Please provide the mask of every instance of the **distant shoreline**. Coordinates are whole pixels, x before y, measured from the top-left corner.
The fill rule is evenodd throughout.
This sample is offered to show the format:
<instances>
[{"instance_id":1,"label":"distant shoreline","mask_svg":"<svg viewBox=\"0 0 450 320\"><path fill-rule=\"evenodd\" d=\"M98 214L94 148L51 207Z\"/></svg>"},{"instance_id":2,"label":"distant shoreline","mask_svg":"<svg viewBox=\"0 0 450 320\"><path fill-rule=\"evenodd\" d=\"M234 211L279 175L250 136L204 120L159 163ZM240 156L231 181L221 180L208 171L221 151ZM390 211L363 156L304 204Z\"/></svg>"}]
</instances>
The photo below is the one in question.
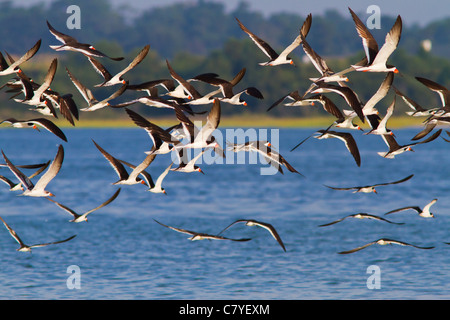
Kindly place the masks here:
<instances>
[{"instance_id":1,"label":"distant shoreline","mask_svg":"<svg viewBox=\"0 0 450 320\"><path fill-rule=\"evenodd\" d=\"M329 117L272 117L247 114L249 115L224 117L221 120L219 127L222 128L230 127L239 128L265 127L270 128L308 128L327 127L336 119ZM108 119L104 120L96 119L83 119L75 122L75 126L71 126L66 120L58 120L52 121L58 126L62 128L138 128L130 119ZM423 126L424 118L420 117L414 118L405 116L403 117L393 117L388 120L388 128L398 128L419 127ZM177 122L170 118L152 118L150 121L161 127L168 127L176 124ZM368 122L363 124L358 119L354 122L359 125L365 130L369 128ZM8 128L6 125L2 128Z\"/></svg>"}]
</instances>

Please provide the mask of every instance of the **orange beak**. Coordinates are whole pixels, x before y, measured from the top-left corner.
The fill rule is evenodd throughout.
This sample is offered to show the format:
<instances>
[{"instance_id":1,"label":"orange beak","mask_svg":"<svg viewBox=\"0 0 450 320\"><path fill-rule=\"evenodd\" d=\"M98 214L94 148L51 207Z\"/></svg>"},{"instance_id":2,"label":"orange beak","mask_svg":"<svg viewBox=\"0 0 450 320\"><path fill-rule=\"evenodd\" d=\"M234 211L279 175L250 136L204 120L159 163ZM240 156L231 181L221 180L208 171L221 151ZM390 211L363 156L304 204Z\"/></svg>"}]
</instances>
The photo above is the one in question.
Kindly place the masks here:
<instances>
[{"instance_id":1,"label":"orange beak","mask_svg":"<svg viewBox=\"0 0 450 320\"><path fill-rule=\"evenodd\" d=\"M392 72L397 73L399 73L399 71L400 70L396 69Z\"/></svg>"},{"instance_id":2,"label":"orange beak","mask_svg":"<svg viewBox=\"0 0 450 320\"><path fill-rule=\"evenodd\" d=\"M245 106L249 105L245 102L242 104Z\"/></svg>"}]
</instances>

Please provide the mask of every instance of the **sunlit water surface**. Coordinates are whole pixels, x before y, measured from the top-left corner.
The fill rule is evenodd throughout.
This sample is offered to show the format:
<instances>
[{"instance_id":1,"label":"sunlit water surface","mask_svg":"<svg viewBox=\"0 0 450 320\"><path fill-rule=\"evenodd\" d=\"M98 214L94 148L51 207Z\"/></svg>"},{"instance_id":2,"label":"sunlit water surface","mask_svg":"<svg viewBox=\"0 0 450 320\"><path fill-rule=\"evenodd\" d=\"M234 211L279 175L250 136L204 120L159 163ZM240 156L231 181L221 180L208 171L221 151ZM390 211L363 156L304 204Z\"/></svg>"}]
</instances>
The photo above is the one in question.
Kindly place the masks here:
<instances>
[{"instance_id":1,"label":"sunlit water surface","mask_svg":"<svg viewBox=\"0 0 450 320\"><path fill-rule=\"evenodd\" d=\"M91 214L88 223L69 223L71 216L46 199L17 196L21 192L10 192L4 183L0 191L1 215L27 244L60 240L76 234L76 238L67 243L33 249L32 253L17 252L18 245L4 227L0 228L0 299L446 299L450 298L450 246L443 242L450 242L450 144L440 138L393 159L385 159L376 154L387 149L380 137L353 132L361 151L362 165L358 168L342 142L336 139L322 140L310 139L292 153L291 148L315 130L309 129L281 129L278 141L274 140L280 152L303 176L284 170L284 174L260 175L266 164L201 164L205 174L170 172L163 183L168 195L149 193L144 185L123 186L119 197L109 205ZM92 139L117 158L137 164L151 147L150 139L142 129L64 129L69 141L65 143L47 132L14 129L0 130L0 146L14 164L38 163L53 159L59 143L66 149L61 173L46 188L55 194L54 199L80 213L95 207L110 197L117 189L117 175L93 144ZM157 224L153 219L168 225L200 232L215 234L237 219L255 219L270 223L276 228L286 247L286 253L265 229L237 224L222 234L232 238L253 238L247 242L219 241L188 241L189 235L176 232ZM327 227L317 226L357 212L364 212L379 215L396 208L413 205L422 207L434 198L439 200L432 208L435 219L423 219L412 211L399 212L385 217L405 225L396 225L378 221L349 219ZM413 179L401 184L378 187L378 194L364 194L333 190L324 186L354 186L398 180L414 173ZM390 238L421 246L436 246L431 250L422 250L411 247L374 245L349 255L341 255L336 252L354 248L383 237ZM170 155L159 155L147 170L155 179L171 162ZM70 289L68 266L77 265L80 271L80 288ZM379 289L368 289L367 280L374 275L367 270L373 265L380 269ZM396 130L397 141L406 144L418 129ZM8 168L0 168L0 174L14 179Z\"/></svg>"}]
</instances>

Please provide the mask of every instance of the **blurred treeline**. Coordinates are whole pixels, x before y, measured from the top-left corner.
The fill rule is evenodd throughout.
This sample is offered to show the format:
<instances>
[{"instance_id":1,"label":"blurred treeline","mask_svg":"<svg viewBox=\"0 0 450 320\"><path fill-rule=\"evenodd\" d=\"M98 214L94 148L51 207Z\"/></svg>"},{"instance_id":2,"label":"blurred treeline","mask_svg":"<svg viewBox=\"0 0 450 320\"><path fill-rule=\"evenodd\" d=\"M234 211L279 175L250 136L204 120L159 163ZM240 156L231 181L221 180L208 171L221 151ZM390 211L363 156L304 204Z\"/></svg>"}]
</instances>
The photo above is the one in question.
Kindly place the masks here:
<instances>
[{"instance_id":1,"label":"blurred treeline","mask_svg":"<svg viewBox=\"0 0 450 320\"><path fill-rule=\"evenodd\" d=\"M117 72L124 68L146 44L150 44L151 51L144 61L125 76L133 84L170 77L165 60L169 60L173 68L183 77L188 78L204 72L212 72L229 81L241 68L246 68L245 78L235 87L236 92L249 86L257 87L264 94L264 100L248 98L249 107L230 105L222 109L224 114L263 113L274 102L284 95L297 89L302 94L310 85L309 77L318 77L318 72L306 58L301 46L290 55L295 61L296 66L261 67L257 63L266 61L266 57L240 28L235 21L236 16L251 30L269 43L278 51L290 44L296 36L308 12L301 15L285 13L278 13L265 17L260 12L251 11L244 1L232 12L227 12L222 4L201 1L160 7L149 10L144 10L130 19L125 8L115 8L106 0L82 0L75 3L81 8L81 29L67 30L66 21L70 14L66 13L67 8L73 1L57 0L48 6L16 7L12 1L0 3L0 50L17 56L29 49L38 39L42 39L42 46L37 55L23 65L24 72L38 82L42 81L52 58L58 58L58 70L51 89L64 93L72 93L79 107L85 107L85 102L67 77L65 66L89 87L102 82L101 76L97 74L84 56L78 53L53 51L47 46L60 43L48 32L46 19L59 31L73 36L81 42L91 43L98 49L112 56L124 56L125 60L118 62L105 59L101 60L111 73ZM438 95L430 91L414 79L415 75L428 78L450 88L450 32L450 18L421 27L404 24L402 36L399 47L389 59L389 63L397 66L401 72L393 82L396 87L425 107L434 107L440 105ZM361 40L358 36L350 15L344 16L334 11L327 11L320 15L313 15L312 26L307 39L316 52L322 56L333 70L339 71L359 61L364 55ZM349 85L365 102L378 88L385 74L349 73ZM8 100L10 96L4 88L0 94L0 116L24 118L27 106ZM323 113L322 108L289 108L281 106L270 111L270 116L305 116ZM371 31L381 46L396 17L382 14L381 29ZM124 116L123 110L102 110L80 116L93 118ZM148 115L164 115L171 114L170 110L162 110L135 104L135 109ZM94 95L103 98L112 93L115 88L93 88ZM117 100L126 101L144 93L127 92ZM426 39L432 40L432 50L428 52L421 47L421 42ZM403 114L409 108L398 99L396 113ZM392 100L392 93L378 105L381 112ZM341 98L330 94L331 98L342 108L349 108ZM206 93L210 88L205 85L199 85L199 92ZM0 78L0 85L9 80L8 76ZM364 22L368 14L358 13ZM207 110L200 106L195 108Z\"/></svg>"}]
</instances>

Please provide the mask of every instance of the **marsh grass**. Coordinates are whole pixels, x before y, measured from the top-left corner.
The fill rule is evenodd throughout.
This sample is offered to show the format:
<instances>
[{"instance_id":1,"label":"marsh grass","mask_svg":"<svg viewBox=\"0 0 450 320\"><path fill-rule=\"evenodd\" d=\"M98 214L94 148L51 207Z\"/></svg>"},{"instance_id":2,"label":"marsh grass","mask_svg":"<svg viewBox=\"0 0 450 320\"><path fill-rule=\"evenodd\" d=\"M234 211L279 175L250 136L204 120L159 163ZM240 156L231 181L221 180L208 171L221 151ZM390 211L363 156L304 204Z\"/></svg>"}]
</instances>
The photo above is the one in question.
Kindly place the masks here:
<instances>
[{"instance_id":1,"label":"marsh grass","mask_svg":"<svg viewBox=\"0 0 450 320\"><path fill-rule=\"evenodd\" d=\"M246 117L236 116L223 117L220 123L220 127L232 127L245 128L256 127L279 128L317 128L328 127L334 120L334 118L328 117L271 117L263 115L247 115ZM76 122L74 128L132 128L137 126L133 122L126 118L121 119L84 119ZM400 117L394 117L388 120L388 128L396 128L419 127L423 125L424 118ZM163 128L171 126L177 123L171 118L155 118L151 121ZM67 121L61 119L53 122L62 128L72 127ZM364 130L369 128L369 124L356 121Z\"/></svg>"}]
</instances>

